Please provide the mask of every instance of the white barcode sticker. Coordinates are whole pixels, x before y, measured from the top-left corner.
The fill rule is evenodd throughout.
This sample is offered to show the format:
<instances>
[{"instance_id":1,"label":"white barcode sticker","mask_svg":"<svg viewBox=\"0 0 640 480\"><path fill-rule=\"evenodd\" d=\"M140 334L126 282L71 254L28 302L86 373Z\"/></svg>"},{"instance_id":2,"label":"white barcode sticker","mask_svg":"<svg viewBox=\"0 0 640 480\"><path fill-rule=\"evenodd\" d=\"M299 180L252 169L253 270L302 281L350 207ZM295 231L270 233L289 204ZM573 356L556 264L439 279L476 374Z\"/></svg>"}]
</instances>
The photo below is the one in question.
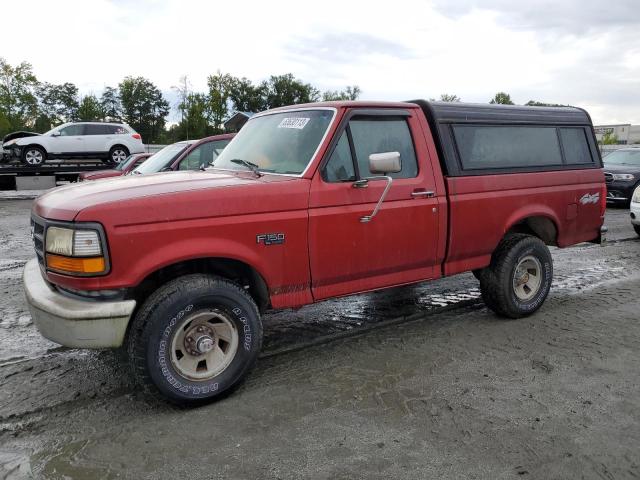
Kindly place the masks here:
<instances>
[{"instance_id":1,"label":"white barcode sticker","mask_svg":"<svg viewBox=\"0 0 640 480\"><path fill-rule=\"evenodd\" d=\"M296 117L290 118L284 118L280 123L277 128L286 128L299 129L303 129L306 125L309 122L310 118Z\"/></svg>"}]
</instances>

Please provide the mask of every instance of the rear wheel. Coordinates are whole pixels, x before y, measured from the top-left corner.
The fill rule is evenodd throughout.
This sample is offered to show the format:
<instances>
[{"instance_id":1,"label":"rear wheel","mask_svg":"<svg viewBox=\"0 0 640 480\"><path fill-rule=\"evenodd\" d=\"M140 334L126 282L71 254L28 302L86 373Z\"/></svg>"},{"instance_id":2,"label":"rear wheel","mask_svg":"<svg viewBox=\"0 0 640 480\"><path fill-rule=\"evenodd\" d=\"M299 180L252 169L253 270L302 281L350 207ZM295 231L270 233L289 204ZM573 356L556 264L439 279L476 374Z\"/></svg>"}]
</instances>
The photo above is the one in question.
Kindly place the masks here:
<instances>
[{"instance_id":1,"label":"rear wheel","mask_svg":"<svg viewBox=\"0 0 640 480\"><path fill-rule=\"evenodd\" d=\"M125 146L118 145L111 148L109 152L109 156L108 160L110 164L114 165L118 165L124 161L129 155L129 151Z\"/></svg>"},{"instance_id":2,"label":"rear wheel","mask_svg":"<svg viewBox=\"0 0 640 480\"><path fill-rule=\"evenodd\" d=\"M545 244L538 238L523 234L513 234L504 239L493 254L491 264L483 270L480 279L482 297L486 305L499 315L511 318L518 318L532 314L543 304L549 292L553 276L553 266L551 254Z\"/></svg>"},{"instance_id":3,"label":"rear wheel","mask_svg":"<svg viewBox=\"0 0 640 480\"><path fill-rule=\"evenodd\" d=\"M40 166L45 162L46 158L46 152L41 147L33 146L28 146L23 150L22 155L22 159L24 163L30 166Z\"/></svg>"},{"instance_id":4,"label":"rear wheel","mask_svg":"<svg viewBox=\"0 0 640 480\"><path fill-rule=\"evenodd\" d=\"M144 391L153 395L160 395L174 403L188 405L203 403L217 398L238 386L255 362L260 351L262 340L262 325L256 304L246 291L234 283L224 279L201 274L183 276L170 282L151 295L136 315L128 339L128 353L135 378Z\"/></svg>"}]
</instances>

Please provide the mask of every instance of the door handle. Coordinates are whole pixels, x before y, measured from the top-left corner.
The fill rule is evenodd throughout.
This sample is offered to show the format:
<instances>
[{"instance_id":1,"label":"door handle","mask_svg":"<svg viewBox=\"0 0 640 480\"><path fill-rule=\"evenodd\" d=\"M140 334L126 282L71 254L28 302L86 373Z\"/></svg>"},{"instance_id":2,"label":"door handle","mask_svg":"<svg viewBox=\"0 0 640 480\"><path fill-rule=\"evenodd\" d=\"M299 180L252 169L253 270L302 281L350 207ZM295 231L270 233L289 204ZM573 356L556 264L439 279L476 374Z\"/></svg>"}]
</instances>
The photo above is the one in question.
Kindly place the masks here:
<instances>
[{"instance_id":1,"label":"door handle","mask_svg":"<svg viewBox=\"0 0 640 480\"><path fill-rule=\"evenodd\" d=\"M417 190L416 190L411 193L411 197L417 198L424 197L429 198L433 198L435 195L433 191Z\"/></svg>"}]
</instances>

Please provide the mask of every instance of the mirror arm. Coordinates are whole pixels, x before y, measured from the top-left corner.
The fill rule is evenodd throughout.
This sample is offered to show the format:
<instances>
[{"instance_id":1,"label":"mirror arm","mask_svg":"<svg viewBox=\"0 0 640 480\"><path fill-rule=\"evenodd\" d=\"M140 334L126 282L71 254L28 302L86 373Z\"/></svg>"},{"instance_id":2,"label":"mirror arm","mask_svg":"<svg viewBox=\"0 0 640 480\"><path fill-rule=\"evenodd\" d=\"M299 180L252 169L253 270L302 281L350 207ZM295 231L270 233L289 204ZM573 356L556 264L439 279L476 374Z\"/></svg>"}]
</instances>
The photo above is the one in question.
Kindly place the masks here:
<instances>
[{"instance_id":1,"label":"mirror arm","mask_svg":"<svg viewBox=\"0 0 640 480\"><path fill-rule=\"evenodd\" d=\"M378 202L375 207L372 213L369 215L364 216L360 218L360 223L367 223L371 221L377 214L392 184L393 179L388 176L377 176L373 177L367 177L363 180L371 181L378 180L386 180L387 183Z\"/></svg>"}]
</instances>

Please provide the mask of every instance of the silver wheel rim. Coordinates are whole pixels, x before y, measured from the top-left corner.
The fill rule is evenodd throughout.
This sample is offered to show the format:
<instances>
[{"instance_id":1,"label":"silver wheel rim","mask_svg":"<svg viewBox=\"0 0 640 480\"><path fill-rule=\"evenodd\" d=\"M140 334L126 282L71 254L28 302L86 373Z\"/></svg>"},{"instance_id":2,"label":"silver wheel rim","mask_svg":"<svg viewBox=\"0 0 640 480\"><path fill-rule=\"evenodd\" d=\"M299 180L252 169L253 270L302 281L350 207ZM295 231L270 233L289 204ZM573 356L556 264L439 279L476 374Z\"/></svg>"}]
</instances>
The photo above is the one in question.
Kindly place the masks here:
<instances>
[{"instance_id":1,"label":"silver wheel rim","mask_svg":"<svg viewBox=\"0 0 640 480\"><path fill-rule=\"evenodd\" d=\"M115 149L112 154L112 158L113 162L118 164L125 160L127 156L125 151L121 149Z\"/></svg>"},{"instance_id":2,"label":"silver wheel rim","mask_svg":"<svg viewBox=\"0 0 640 480\"><path fill-rule=\"evenodd\" d=\"M42 152L40 150L32 149L33 150L28 150L25 154L25 159L28 164L33 165L38 165L42 163L44 159L43 156Z\"/></svg>"},{"instance_id":3,"label":"silver wheel rim","mask_svg":"<svg viewBox=\"0 0 640 480\"><path fill-rule=\"evenodd\" d=\"M539 291L542 284L542 267L541 262L535 257L530 255L522 258L515 269L513 277L513 287L515 295L519 300L526 301L531 300Z\"/></svg>"},{"instance_id":4,"label":"silver wheel rim","mask_svg":"<svg viewBox=\"0 0 640 480\"><path fill-rule=\"evenodd\" d=\"M172 340L171 363L176 372L185 378L195 381L204 381L212 379L223 372L231 363L237 352L239 335L236 327L226 314L218 310L206 310L197 312L185 318L176 329Z\"/></svg>"}]
</instances>

